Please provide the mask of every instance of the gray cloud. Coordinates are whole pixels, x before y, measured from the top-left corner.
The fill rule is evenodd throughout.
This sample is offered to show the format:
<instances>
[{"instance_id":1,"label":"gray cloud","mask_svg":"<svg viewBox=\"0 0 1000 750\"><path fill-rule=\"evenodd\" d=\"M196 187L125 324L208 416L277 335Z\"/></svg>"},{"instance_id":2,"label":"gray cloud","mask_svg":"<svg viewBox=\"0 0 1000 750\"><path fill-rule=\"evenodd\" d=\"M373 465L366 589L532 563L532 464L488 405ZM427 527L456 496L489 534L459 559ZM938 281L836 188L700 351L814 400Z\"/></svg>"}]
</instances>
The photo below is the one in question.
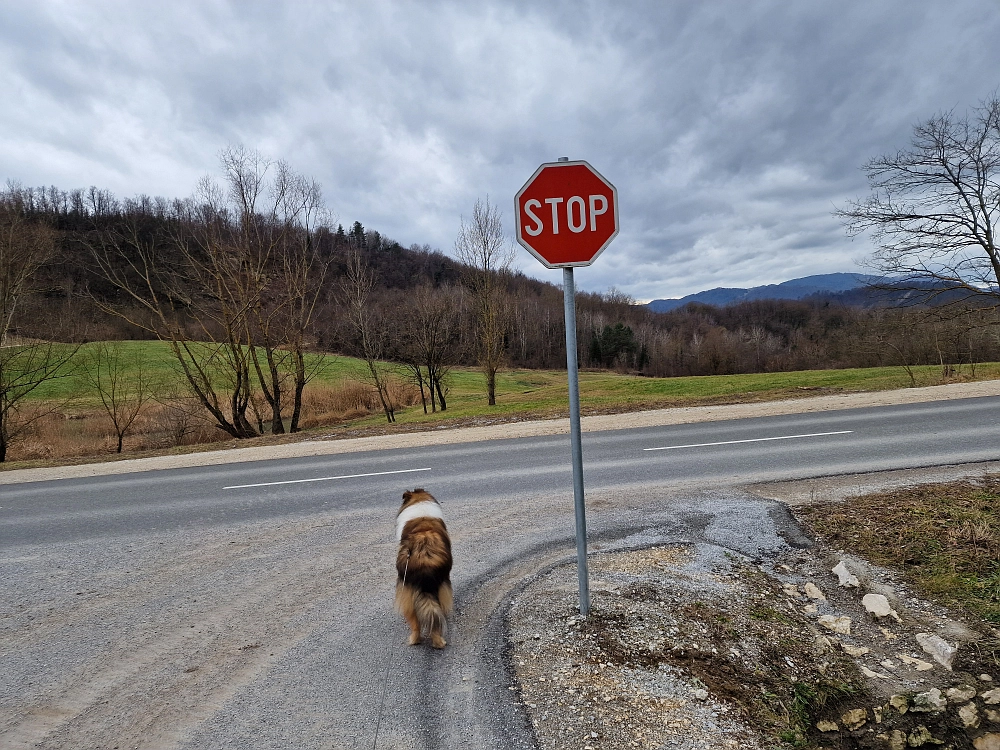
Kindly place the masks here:
<instances>
[{"instance_id":1,"label":"gray cloud","mask_svg":"<svg viewBox=\"0 0 1000 750\"><path fill-rule=\"evenodd\" d=\"M868 252L864 240L849 241L830 211L866 189L859 167L871 156L907 145L912 125L938 111L973 106L1000 86L1000 17L992 0L801 3L731 0L705 3L348 2L338 3L38 3L0 9L0 98L0 177L67 188L95 184L123 194L189 195L200 175L214 171L218 149L236 141L261 150L320 180L330 205L345 223L358 220L404 243L426 243L450 252L461 215L486 194L503 208L512 231L512 196L540 162L563 156L587 159L619 188L622 233L593 267L577 272L581 288L601 291L613 285L640 298L677 296L708 287L771 283L810 273L849 270ZM518 266L540 278L559 280L522 252Z\"/></svg>"}]
</instances>

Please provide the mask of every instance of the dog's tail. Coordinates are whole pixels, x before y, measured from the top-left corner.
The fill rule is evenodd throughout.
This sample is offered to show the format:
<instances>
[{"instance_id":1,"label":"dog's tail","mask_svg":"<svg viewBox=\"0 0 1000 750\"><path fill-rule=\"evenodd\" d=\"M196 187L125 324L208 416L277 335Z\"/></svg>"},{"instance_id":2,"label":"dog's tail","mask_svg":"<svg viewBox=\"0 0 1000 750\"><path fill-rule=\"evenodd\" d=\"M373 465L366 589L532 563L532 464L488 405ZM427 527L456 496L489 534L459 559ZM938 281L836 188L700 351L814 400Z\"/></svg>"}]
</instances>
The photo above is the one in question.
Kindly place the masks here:
<instances>
[{"instance_id":1,"label":"dog's tail","mask_svg":"<svg viewBox=\"0 0 1000 750\"><path fill-rule=\"evenodd\" d=\"M447 621L444 610L437 598L422 592L418 592L414 601L415 614L422 630L426 630L431 633L439 633L442 637L446 636Z\"/></svg>"},{"instance_id":2,"label":"dog's tail","mask_svg":"<svg viewBox=\"0 0 1000 750\"><path fill-rule=\"evenodd\" d=\"M439 633L442 637L446 635L447 629L447 615L451 612L453 605L453 592L450 582L443 582L438 588L437 592L428 592L415 587L409 584L397 585L396 602L397 609L404 613L411 611L416 618L422 630L432 633Z\"/></svg>"}]
</instances>

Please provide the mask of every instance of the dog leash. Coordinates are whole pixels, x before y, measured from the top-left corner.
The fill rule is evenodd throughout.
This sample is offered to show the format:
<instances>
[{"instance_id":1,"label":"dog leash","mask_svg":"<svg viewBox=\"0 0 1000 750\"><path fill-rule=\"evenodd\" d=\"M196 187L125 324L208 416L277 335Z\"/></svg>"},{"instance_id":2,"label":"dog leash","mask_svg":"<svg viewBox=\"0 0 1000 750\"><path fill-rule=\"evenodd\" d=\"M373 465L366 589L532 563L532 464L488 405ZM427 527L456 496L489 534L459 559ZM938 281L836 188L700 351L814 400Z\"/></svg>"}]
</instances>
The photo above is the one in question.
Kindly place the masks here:
<instances>
[{"instance_id":1,"label":"dog leash","mask_svg":"<svg viewBox=\"0 0 1000 750\"><path fill-rule=\"evenodd\" d=\"M387 691L389 675L393 656L395 651L395 639L390 645L390 651L387 660L385 676L380 704L377 717L376 727L372 750L375 750L377 744ZM408 568L410 553L408 552L401 585L405 585Z\"/></svg>"}]
</instances>

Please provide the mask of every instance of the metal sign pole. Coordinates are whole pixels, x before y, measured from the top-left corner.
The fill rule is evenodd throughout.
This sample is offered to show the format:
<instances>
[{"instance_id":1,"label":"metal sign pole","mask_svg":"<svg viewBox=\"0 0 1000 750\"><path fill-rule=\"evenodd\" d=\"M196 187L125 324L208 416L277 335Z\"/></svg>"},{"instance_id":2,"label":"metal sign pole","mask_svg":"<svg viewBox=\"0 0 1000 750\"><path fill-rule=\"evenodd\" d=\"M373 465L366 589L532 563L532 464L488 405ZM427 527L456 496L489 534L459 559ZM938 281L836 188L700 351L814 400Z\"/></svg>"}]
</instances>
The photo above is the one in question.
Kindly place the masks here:
<instances>
[{"instance_id":1,"label":"metal sign pole","mask_svg":"<svg viewBox=\"0 0 1000 750\"><path fill-rule=\"evenodd\" d=\"M574 275L572 267L563 267L564 285L564 307L570 411L570 418L574 496L580 606L581 615L588 616L590 608L589 579L587 560L587 537L584 494L579 389L578 378Z\"/></svg>"}]
</instances>

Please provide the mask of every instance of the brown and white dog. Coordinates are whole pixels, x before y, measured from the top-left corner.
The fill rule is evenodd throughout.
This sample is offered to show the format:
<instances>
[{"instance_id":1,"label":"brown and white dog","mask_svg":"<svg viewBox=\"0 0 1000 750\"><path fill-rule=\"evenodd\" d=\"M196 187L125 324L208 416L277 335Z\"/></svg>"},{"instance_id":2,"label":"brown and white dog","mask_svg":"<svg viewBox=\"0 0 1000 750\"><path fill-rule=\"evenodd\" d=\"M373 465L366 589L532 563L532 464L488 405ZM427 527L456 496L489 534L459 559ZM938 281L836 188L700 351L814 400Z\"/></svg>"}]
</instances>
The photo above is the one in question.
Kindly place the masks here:
<instances>
[{"instance_id":1,"label":"brown and white dog","mask_svg":"<svg viewBox=\"0 0 1000 750\"><path fill-rule=\"evenodd\" d=\"M394 605L403 615L412 630L408 642L412 646L420 643L422 630L428 632L434 648L443 648L446 644L446 617L452 610L453 595L450 579L452 564L451 542L444 522L440 504L424 489L403 492L403 502L397 515L396 534L399 544L396 565L398 575Z\"/></svg>"}]
</instances>

